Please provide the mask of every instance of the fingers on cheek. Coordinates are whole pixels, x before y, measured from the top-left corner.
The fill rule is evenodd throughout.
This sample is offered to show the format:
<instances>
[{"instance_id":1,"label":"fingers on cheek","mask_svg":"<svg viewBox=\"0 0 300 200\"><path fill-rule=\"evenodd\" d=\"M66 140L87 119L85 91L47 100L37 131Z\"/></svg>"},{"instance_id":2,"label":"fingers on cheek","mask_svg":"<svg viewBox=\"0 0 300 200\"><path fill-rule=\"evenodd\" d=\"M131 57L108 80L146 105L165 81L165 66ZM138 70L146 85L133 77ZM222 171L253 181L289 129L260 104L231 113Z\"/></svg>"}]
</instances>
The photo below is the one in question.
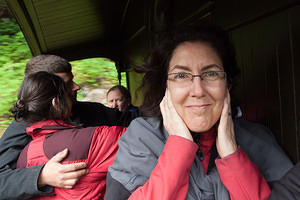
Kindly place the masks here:
<instances>
[{"instance_id":1,"label":"fingers on cheek","mask_svg":"<svg viewBox=\"0 0 300 200\"><path fill-rule=\"evenodd\" d=\"M228 106L227 101L227 96L224 100L224 101L222 109L222 114L224 115L226 113L227 109L227 104Z\"/></svg>"},{"instance_id":2,"label":"fingers on cheek","mask_svg":"<svg viewBox=\"0 0 300 200\"><path fill-rule=\"evenodd\" d=\"M170 107L170 102L168 97L166 100L166 107L169 111Z\"/></svg>"},{"instance_id":3,"label":"fingers on cheek","mask_svg":"<svg viewBox=\"0 0 300 200\"><path fill-rule=\"evenodd\" d=\"M229 89L227 92L227 101L229 105L231 100Z\"/></svg>"},{"instance_id":4,"label":"fingers on cheek","mask_svg":"<svg viewBox=\"0 0 300 200\"><path fill-rule=\"evenodd\" d=\"M174 107L171 105L173 105L171 96L169 92L168 93L168 108L170 109Z\"/></svg>"},{"instance_id":5,"label":"fingers on cheek","mask_svg":"<svg viewBox=\"0 0 300 200\"><path fill-rule=\"evenodd\" d=\"M160 105L161 112L164 117L165 115L165 105L166 107L165 102L165 98L164 98Z\"/></svg>"},{"instance_id":6,"label":"fingers on cheek","mask_svg":"<svg viewBox=\"0 0 300 200\"><path fill-rule=\"evenodd\" d=\"M165 97L163 97L162 102L161 100L159 107L160 105L160 109L163 110L164 109L165 101Z\"/></svg>"},{"instance_id":7,"label":"fingers on cheek","mask_svg":"<svg viewBox=\"0 0 300 200\"><path fill-rule=\"evenodd\" d=\"M165 108L166 98L167 97L164 97L161 103L161 108L164 109Z\"/></svg>"},{"instance_id":8,"label":"fingers on cheek","mask_svg":"<svg viewBox=\"0 0 300 200\"><path fill-rule=\"evenodd\" d=\"M163 108L163 100L159 105L161 112Z\"/></svg>"},{"instance_id":9,"label":"fingers on cheek","mask_svg":"<svg viewBox=\"0 0 300 200\"><path fill-rule=\"evenodd\" d=\"M163 110L165 118L166 117L168 117L168 106L166 101L165 100Z\"/></svg>"},{"instance_id":10,"label":"fingers on cheek","mask_svg":"<svg viewBox=\"0 0 300 200\"><path fill-rule=\"evenodd\" d=\"M229 95L228 102L228 109L230 113L231 111L231 106L230 101L230 97Z\"/></svg>"},{"instance_id":11,"label":"fingers on cheek","mask_svg":"<svg viewBox=\"0 0 300 200\"><path fill-rule=\"evenodd\" d=\"M230 94L228 93L227 99L227 103L230 104Z\"/></svg>"}]
</instances>

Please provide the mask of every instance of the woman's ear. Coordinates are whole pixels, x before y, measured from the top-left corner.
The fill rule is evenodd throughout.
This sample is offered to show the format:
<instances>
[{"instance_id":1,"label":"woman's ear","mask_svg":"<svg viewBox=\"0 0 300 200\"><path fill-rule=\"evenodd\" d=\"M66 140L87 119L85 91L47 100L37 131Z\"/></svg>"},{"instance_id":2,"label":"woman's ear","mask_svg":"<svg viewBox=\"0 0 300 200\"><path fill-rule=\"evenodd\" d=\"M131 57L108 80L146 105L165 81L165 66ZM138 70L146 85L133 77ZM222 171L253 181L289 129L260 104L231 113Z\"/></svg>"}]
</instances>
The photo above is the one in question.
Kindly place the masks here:
<instances>
[{"instance_id":1,"label":"woman's ear","mask_svg":"<svg viewBox=\"0 0 300 200\"><path fill-rule=\"evenodd\" d=\"M57 98L55 96L52 100L52 105L56 111L57 110L58 110L57 102Z\"/></svg>"}]
</instances>

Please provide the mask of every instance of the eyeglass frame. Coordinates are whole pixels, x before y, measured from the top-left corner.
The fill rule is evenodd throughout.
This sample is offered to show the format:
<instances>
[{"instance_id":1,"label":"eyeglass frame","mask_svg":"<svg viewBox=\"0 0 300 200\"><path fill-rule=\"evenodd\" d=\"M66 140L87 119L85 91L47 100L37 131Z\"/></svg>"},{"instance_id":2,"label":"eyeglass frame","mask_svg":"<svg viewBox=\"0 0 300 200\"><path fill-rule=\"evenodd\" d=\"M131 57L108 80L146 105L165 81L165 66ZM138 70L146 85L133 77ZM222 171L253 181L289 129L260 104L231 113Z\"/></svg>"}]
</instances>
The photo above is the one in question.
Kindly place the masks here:
<instances>
[{"instance_id":1,"label":"eyeglass frame","mask_svg":"<svg viewBox=\"0 0 300 200\"><path fill-rule=\"evenodd\" d=\"M208 82L213 81L226 79L227 75L225 71L221 71L221 70L219 71L212 71L202 72L204 73L194 75L194 74L187 72L176 72L167 74L168 76L171 75L183 74L188 75L190 76L191 74L191 76L190 81L192 82L193 81L195 77L199 77L200 79L200 80ZM215 72L219 73L221 72L225 75L224 76L222 79L208 80L207 80L204 78L202 77L206 74L211 73L211 72ZM171 80L172 81L180 83L179 82L181 81Z\"/></svg>"}]
</instances>

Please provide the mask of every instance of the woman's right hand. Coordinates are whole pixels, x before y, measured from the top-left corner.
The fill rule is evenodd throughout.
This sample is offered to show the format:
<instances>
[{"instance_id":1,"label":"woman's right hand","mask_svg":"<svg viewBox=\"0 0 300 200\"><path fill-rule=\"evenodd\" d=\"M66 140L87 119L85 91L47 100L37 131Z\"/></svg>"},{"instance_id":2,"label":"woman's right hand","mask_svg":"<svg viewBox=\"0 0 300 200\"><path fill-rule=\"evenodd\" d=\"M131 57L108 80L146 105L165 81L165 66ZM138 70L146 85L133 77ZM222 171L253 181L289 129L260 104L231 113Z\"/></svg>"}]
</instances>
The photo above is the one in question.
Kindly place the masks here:
<instances>
[{"instance_id":1,"label":"woman's right hand","mask_svg":"<svg viewBox=\"0 0 300 200\"><path fill-rule=\"evenodd\" d=\"M170 135L174 135L178 136L183 137L192 141L193 141L192 135L191 134L189 130L181 118L176 111L171 99L168 89L166 89L165 95L160 104L160 109L162 114L164 127L165 127L169 134Z\"/></svg>"}]
</instances>

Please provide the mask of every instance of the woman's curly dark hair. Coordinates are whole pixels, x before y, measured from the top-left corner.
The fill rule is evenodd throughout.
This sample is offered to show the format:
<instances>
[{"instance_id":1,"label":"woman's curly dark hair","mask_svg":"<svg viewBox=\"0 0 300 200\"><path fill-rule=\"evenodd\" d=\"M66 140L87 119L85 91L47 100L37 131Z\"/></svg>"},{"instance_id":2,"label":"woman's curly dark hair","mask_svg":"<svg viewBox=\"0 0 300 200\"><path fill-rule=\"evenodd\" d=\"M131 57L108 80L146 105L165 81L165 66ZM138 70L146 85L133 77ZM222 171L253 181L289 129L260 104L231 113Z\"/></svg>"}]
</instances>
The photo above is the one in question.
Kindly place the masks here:
<instances>
[{"instance_id":1,"label":"woman's curly dark hair","mask_svg":"<svg viewBox=\"0 0 300 200\"><path fill-rule=\"evenodd\" d=\"M17 120L23 119L26 121L34 123L39 121L52 119L55 120L65 120L69 117L65 114L71 112L68 107L66 100L65 95L69 95L66 87L64 81L60 77L50 73L41 71L30 75L25 78L20 87L18 95L18 99L14 106L11 110L13 117ZM55 99L57 108L52 105L52 100Z\"/></svg>"},{"instance_id":2,"label":"woman's curly dark hair","mask_svg":"<svg viewBox=\"0 0 300 200\"><path fill-rule=\"evenodd\" d=\"M223 64L223 67L227 75L227 82L230 87L234 86L233 82L235 78L239 73L236 62L234 49L226 32L219 28L210 26L196 27L187 26L185 27L176 28L168 32L165 32L160 35L156 45L146 59L144 65L136 67L135 71L142 73L145 73L140 89L144 91L144 101L140 108L144 116L151 117L160 117L161 115L159 105L164 96L167 84L167 74L170 60L175 49L181 44L185 42L203 42L209 45L214 49L221 59Z\"/></svg>"}]
</instances>

